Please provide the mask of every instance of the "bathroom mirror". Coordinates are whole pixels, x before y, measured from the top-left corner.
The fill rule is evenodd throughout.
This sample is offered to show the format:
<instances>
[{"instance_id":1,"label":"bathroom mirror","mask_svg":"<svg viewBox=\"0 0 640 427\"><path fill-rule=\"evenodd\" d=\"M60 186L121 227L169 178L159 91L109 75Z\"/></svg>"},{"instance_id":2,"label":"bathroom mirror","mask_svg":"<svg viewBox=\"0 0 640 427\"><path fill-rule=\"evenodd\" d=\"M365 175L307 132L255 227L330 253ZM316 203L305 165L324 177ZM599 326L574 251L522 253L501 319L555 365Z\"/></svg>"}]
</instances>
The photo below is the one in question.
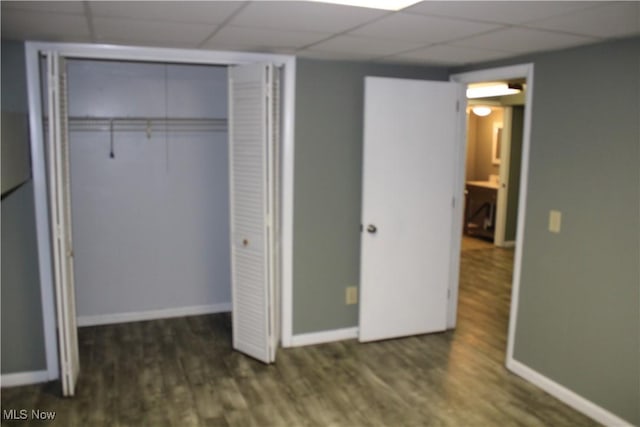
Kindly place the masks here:
<instances>
[{"instance_id":1,"label":"bathroom mirror","mask_svg":"<svg viewBox=\"0 0 640 427\"><path fill-rule=\"evenodd\" d=\"M502 123L494 123L493 127L492 150L492 165L499 165L501 160L500 158L501 150L501 144L503 125Z\"/></svg>"}]
</instances>

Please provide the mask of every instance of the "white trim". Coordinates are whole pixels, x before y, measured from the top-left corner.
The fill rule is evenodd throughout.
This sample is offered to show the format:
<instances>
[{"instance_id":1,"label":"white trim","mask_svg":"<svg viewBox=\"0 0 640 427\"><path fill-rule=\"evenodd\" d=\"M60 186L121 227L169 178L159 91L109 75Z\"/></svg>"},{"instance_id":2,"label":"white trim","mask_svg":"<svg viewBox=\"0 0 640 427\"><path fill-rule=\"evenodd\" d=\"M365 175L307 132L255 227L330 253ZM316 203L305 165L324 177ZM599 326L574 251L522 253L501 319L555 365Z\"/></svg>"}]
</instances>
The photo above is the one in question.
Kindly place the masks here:
<instances>
[{"instance_id":1,"label":"white trim","mask_svg":"<svg viewBox=\"0 0 640 427\"><path fill-rule=\"evenodd\" d=\"M272 62L277 65L283 65L284 100L283 105L283 146L282 238L281 243L283 276L282 339L284 345L291 341L292 331L293 197L294 127L296 62L295 56L259 53L212 51L196 49L180 49L87 44L35 42L25 42L30 126L30 133L38 250L46 356L49 379L58 378L59 372L53 287L49 215L44 149L41 119L42 115L40 75L39 70L39 52L54 51L65 57L99 59L229 65L263 62Z\"/></svg>"},{"instance_id":2,"label":"white trim","mask_svg":"<svg viewBox=\"0 0 640 427\"><path fill-rule=\"evenodd\" d=\"M358 338L358 327L354 327L350 328L346 328L310 333L294 335L291 338L290 346L292 347L312 345Z\"/></svg>"},{"instance_id":3,"label":"white trim","mask_svg":"<svg viewBox=\"0 0 640 427\"><path fill-rule=\"evenodd\" d=\"M288 105L289 109L283 118L281 178L282 182L281 201L281 254L281 343L283 347L291 346L293 334L293 235L294 213L294 176L295 106L295 87L296 61L294 57L284 71L284 105ZM287 74L293 74L294 78L286 78Z\"/></svg>"},{"instance_id":4,"label":"white trim","mask_svg":"<svg viewBox=\"0 0 640 427\"><path fill-rule=\"evenodd\" d=\"M228 51L220 51L193 49L185 49L99 44L40 42L26 42L26 46L31 46L37 51L56 51L60 56L72 58L93 59L101 59L138 61L165 62L170 60L175 63L232 65L262 62L272 62L278 65L287 65L296 57L289 55Z\"/></svg>"},{"instance_id":5,"label":"white trim","mask_svg":"<svg viewBox=\"0 0 640 427\"><path fill-rule=\"evenodd\" d=\"M30 143L32 176L34 191L38 260L43 321L43 329L45 341L45 356L49 380L58 379L59 373L58 352L56 334L56 322L55 300L53 292L53 279L51 246L45 159L42 126L42 107L41 100L40 71L38 47L28 42L25 47L25 54L29 111Z\"/></svg>"},{"instance_id":6,"label":"white trim","mask_svg":"<svg viewBox=\"0 0 640 427\"><path fill-rule=\"evenodd\" d=\"M514 373L535 385L576 410L601 423L607 426L624 427L632 427L632 424L569 389L536 371L520 362L510 358L507 362L507 368Z\"/></svg>"},{"instance_id":7,"label":"white trim","mask_svg":"<svg viewBox=\"0 0 640 427\"><path fill-rule=\"evenodd\" d=\"M46 382L50 380L49 371L47 370L41 370L39 371L33 371L13 373L6 374L2 374L0 378L0 384L1 388L34 384Z\"/></svg>"},{"instance_id":8,"label":"white trim","mask_svg":"<svg viewBox=\"0 0 640 427\"><path fill-rule=\"evenodd\" d=\"M451 75L449 80L465 84L486 81L517 78L525 78L527 83L527 90L525 94L525 112L523 134L521 172L519 190L517 225L511 302L507 343L507 360L512 360L514 347L521 273L527 194L532 113L533 107L534 79L534 67L532 63L476 71ZM453 251L450 275L451 279L450 285L451 293L448 310L448 328L454 328L456 322L458 298L460 251L452 244ZM462 200L465 162L466 132L459 136L457 144L461 152L458 158L457 171L458 184L456 197ZM460 218L460 221L456 221L461 228L462 204L458 203L455 207L454 218ZM453 242L460 241L461 232L453 226ZM460 128L464 130L466 126L462 118Z\"/></svg>"},{"instance_id":9,"label":"white trim","mask_svg":"<svg viewBox=\"0 0 640 427\"><path fill-rule=\"evenodd\" d=\"M113 324L161 319L217 313L232 312L232 304L229 302L209 305L193 306L182 307L152 310L136 312L118 313L101 315L81 316L77 316L77 323L79 327Z\"/></svg>"},{"instance_id":10,"label":"white trim","mask_svg":"<svg viewBox=\"0 0 640 427\"><path fill-rule=\"evenodd\" d=\"M500 246L503 248L514 248L516 245L516 241L512 240L510 241L504 241L502 245Z\"/></svg>"}]
</instances>

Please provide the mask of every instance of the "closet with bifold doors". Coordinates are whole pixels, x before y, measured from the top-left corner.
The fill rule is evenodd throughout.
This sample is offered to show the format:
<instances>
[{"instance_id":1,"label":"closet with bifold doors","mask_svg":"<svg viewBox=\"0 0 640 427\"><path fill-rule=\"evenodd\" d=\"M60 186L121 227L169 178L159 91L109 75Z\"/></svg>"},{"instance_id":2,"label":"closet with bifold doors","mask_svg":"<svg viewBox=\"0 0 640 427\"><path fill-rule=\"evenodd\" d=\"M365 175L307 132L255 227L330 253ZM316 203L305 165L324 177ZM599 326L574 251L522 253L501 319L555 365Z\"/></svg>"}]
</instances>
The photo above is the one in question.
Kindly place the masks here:
<instances>
[{"instance_id":1,"label":"closet with bifold doors","mask_svg":"<svg viewBox=\"0 0 640 427\"><path fill-rule=\"evenodd\" d=\"M66 70L68 146L77 321L79 326L92 325L226 311L231 311L229 159L227 122L228 100L228 69L223 66L74 59L66 59Z\"/></svg>"},{"instance_id":2,"label":"closet with bifold doors","mask_svg":"<svg viewBox=\"0 0 640 427\"><path fill-rule=\"evenodd\" d=\"M272 62L238 63L240 59L199 63L139 62L126 49L117 53L126 58L97 60L92 56L82 59L52 51L42 51L40 83L44 103L33 102L34 117L43 112L42 135L33 127L33 138L45 147L40 159L46 163L53 288L56 319L59 363L63 395L73 396L80 372L77 327L232 311L232 348L265 363L274 363L280 336L279 307L280 171L280 72ZM174 51L163 54L186 60ZM87 47L85 53L92 54L94 49Z\"/></svg>"}]
</instances>

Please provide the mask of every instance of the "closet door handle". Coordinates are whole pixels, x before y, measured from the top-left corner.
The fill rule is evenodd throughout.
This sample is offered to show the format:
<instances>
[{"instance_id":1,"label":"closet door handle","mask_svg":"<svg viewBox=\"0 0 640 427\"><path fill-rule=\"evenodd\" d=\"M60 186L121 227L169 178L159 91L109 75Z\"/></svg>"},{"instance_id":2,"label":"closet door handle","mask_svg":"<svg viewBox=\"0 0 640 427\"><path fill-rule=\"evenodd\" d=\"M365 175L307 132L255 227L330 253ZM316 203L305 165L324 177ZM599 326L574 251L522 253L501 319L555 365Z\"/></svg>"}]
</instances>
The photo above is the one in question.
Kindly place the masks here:
<instances>
[{"instance_id":1,"label":"closet door handle","mask_svg":"<svg viewBox=\"0 0 640 427\"><path fill-rule=\"evenodd\" d=\"M370 234L375 234L377 231L377 227L374 225L373 224L369 224L367 227L367 232L372 233Z\"/></svg>"}]
</instances>

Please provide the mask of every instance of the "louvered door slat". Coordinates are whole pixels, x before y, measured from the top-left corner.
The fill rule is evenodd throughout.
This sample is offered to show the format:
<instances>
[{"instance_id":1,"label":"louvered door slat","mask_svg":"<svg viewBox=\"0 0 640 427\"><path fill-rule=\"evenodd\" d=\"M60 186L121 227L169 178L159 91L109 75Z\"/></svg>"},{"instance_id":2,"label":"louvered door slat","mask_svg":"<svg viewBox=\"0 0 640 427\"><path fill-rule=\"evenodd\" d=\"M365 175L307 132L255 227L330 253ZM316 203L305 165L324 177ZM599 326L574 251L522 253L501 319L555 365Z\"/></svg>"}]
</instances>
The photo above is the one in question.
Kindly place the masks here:
<instances>
[{"instance_id":1,"label":"louvered door slat","mask_svg":"<svg viewBox=\"0 0 640 427\"><path fill-rule=\"evenodd\" d=\"M58 341L60 353L61 378L63 395L73 397L80 370L75 301L73 254L73 241L71 229L70 180L66 70L64 58L55 53L47 53L49 122L48 120L48 147L50 206L52 213L53 255L54 274L58 328Z\"/></svg>"},{"instance_id":2,"label":"louvered door slat","mask_svg":"<svg viewBox=\"0 0 640 427\"><path fill-rule=\"evenodd\" d=\"M273 249L271 245L269 216L272 202L269 191L271 183L269 172L270 153L269 124L267 118L270 114L269 80L272 75L272 66L267 64L253 64L230 68L229 80L230 115L229 122L230 150L232 269L233 327L233 348L266 363L273 362L271 337L272 331L270 305L272 288L270 254Z\"/></svg>"}]
</instances>

